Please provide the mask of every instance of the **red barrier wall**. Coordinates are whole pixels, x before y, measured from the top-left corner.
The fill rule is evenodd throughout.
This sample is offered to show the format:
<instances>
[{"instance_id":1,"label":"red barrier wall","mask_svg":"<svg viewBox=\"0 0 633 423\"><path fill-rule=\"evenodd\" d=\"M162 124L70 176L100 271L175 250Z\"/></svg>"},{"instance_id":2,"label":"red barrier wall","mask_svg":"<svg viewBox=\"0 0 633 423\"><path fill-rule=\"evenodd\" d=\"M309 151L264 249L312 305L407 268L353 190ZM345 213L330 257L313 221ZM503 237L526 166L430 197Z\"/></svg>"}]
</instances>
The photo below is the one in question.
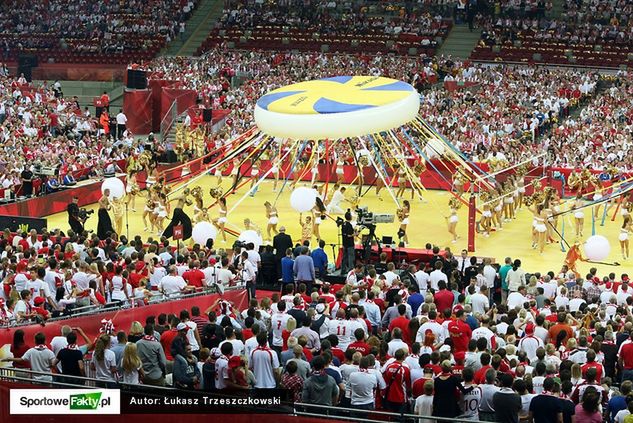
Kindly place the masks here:
<instances>
[{"instance_id":1,"label":"red barrier wall","mask_svg":"<svg viewBox=\"0 0 633 423\"><path fill-rule=\"evenodd\" d=\"M127 127L133 134L147 134L152 131L153 115L153 95L152 91L148 89L142 90L138 90L126 89L124 93L123 110L128 118Z\"/></svg>"},{"instance_id":2,"label":"red barrier wall","mask_svg":"<svg viewBox=\"0 0 633 423\"><path fill-rule=\"evenodd\" d=\"M117 330L128 331L133 321L138 321L144 325L146 317L152 315L157 316L162 313L171 314L177 314L184 309L189 309L193 306L199 306L202 313L219 298L220 294L210 294L180 300L176 300L130 309L113 309L109 311L90 315L47 323L44 327L38 325L22 326L18 328L25 331L25 338L30 345L35 334L39 332L44 332L48 343L55 336L60 335L62 326L81 327L91 339L95 338L99 333L101 319L112 319ZM234 303L239 310L247 307L247 293L244 289L237 291L228 291L224 294L223 298ZM16 328L2 328L0 332L0 346L11 343Z\"/></svg>"},{"instance_id":3,"label":"red barrier wall","mask_svg":"<svg viewBox=\"0 0 633 423\"><path fill-rule=\"evenodd\" d=\"M162 91L163 87L167 87L172 85L175 83L172 81L154 79L150 79L148 82L148 87L152 92L152 131L156 133L160 132L160 124L162 119L161 110L161 105Z\"/></svg>"},{"instance_id":4,"label":"red barrier wall","mask_svg":"<svg viewBox=\"0 0 633 423\"><path fill-rule=\"evenodd\" d=\"M95 181L95 182L64 190L38 197L32 198L27 200L0 205L0 215L22 216L35 217L41 217L65 211L67 206L75 195L79 197L79 207L94 203L101 197L101 182ZM120 178L125 183L126 178L124 176Z\"/></svg>"},{"instance_id":5,"label":"red barrier wall","mask_svg":"<svg viewBox=\"0 0 633 423\"><path fill-rule=\"evenodd\" d=\"M161 117L165 116L174 100L177 104L176 108L178 114L181 114L196 103L197 96L197 92L193 90L187 89L172 88L164 87L161 94Z\"/></svg>"}]
</instances>

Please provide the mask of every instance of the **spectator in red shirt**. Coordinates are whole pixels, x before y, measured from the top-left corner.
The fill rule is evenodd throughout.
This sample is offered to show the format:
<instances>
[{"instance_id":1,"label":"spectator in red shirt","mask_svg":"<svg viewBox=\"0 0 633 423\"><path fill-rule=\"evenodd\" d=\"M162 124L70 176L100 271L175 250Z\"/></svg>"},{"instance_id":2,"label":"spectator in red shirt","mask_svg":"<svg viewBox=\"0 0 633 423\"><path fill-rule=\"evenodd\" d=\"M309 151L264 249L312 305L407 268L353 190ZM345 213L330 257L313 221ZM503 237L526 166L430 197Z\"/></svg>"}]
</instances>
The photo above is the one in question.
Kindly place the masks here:
<instances>
[{"instance_id":1,"label":"spectator in red shirt","mask_svg":"<svg viewBox=\"0 0 633 423\"><path fill-rule=\"evenodd\" d=\"M354 334L356 341L348 345L348 350L351 349L355 350L360 353L364 356L368 355L371 351L371 347L364 341L365 333L362 328L357 328L354 332Z\"/></svg>"},{"instance_id":2,"label":"spectator in red shirt","mask_svg":"<svg viewBox=\"0 0 633 423\"><path fill-rule=\"evenodd\" d=\"M622 376L622 380L633 380L633 333L631 333L630 338L632 342L623 343L618 354L619 356L618 362L623 370Z\"/></svg>"},{"instance_id":3,"label":"spectator in red shirt","mask_svg":"<svg viewBox=\"0 0 633 423\"><path fill-rule=\"evenodd\" d=\"M468 342L469 342L472 336L472 331L469 325L465 321L466 315L463 310L459 310L456 314L457 318L448 325L449 334L453 342L453 351L467 351Z\"/></svg>"},{"instance_id":4,"label":"spectator in red shirt","mask_svg":"<svg viewBox=\"0 0 633 423\"><path fill-rule=\"evenodd\" d=\"M197 288L203 288L204 284L205 274L199 269L200 263L196 260L194 261L190 261L189 266L189 270L185 271L182 276L185 281L186 281L188 285L193 286Z\"/></svg>"},{"instance_id":5,"label":"spectator in red shirt","mask_svg":"<svg viewBox=\"0 0 633 423\"><path fill-rule=\"evenodd\" d=\"M592 349L588 349L586 353L586 357L587 361L581 368L582 377L586 377L586 372L591 368L596 368L596 380L601 381L604 374L605 374L603 365L595 361L596 357L596 352Z\"/></svg>"},{"instance_id":6,"label":"spectator in red shirt","mask_svg":"<svg viewBox=\"0 0 633 423\"><path fill-rule=\"evenodd\" d=\"M399 413L404 412L408 399L409 394L411 390L411 381L409 368L404 363L404 359L407 353L402 349L398 349L395 354L395 361L388 365L383 372L383 376L387 385L385 393L385 400L383 405L386 410Z\"/></svg>"},{"instance_id":7,"label":"spectator in red shirt","mask_svg":"<svg viewBox=\"0 0 633 423\"><path fill-rule=\"evenodd\" d=\"M421 379L416 379L412 386L412 396L414 399L421 395L423 395L424 391L424 384L428 381L433 381L434 377L434 373L432 367L425 367L423 370L423 375Z\"/></svg>"},{"instance_id":8,"label":"spectator in red shirt","mask_svg":"<svg viewBox=\"0 0 633 423\"><path fill-rule=\"evenodd\" d=\"M434 301L437 307L438 312L442 312L447 309L451 310L453 305L454 299L454 295L451 291L447 290L447 286L445 281L439 281L438 286L439 290L434 296Z\"/></svg>"},{"instance_id":9,"label":"spectator in red shirt","mask_svg":"<svg viewBox=\"0 0 633 423\"><path fill-rule=\"evenodd\" d=\"M483 352L480 357L480 362L482 366L480 369L475 372L474 379L474 384L481 384L485 382L485 375L488 370L492 368L490 364L491 360L491 355L487 352Z\"/></svg>"},{"instance_id":10,"label":"spectator in red shirt","mask_svg":"<svg viewBox=\"0 0 633 423\"><path fill-rule=\"evenodd\" d=\"M410 320L406 316L406 311L407 309L405 304L399 304L397 309L400 317L393 319L389 325L389 331L392 332L396 328L400 328L402 332L402 339L411 347L411 338L409 328L409 324Z\"/></svg>"},{"instance_id":11,"label":"spectator in red shirt","mask_svg":"<svg viewBox=\"0 0 633 423\"><path fill-rule=\"evenodd\" d=\"M171 353L171 345L173 341L178 334L177 327L181 320L174 316L171 321L171 329L163 332L161 335L160 342L163 349L165 353L166 358L169 362L175 360Z\"/></svg>"},{"instance_id":12,"label":"spectator in red shirt","mask_svg":"<svg viewBox=\"0 0 633 423\"><path fill-rule=\"evenodd\" d=\"M140 286L140 282L144 279L147 279L148 275L148 271L143 261L137 261L134 266L134 268L130 273L129 271L128 281L132 286L133 288L137 288Z\"/></svg>"}]
</instances>

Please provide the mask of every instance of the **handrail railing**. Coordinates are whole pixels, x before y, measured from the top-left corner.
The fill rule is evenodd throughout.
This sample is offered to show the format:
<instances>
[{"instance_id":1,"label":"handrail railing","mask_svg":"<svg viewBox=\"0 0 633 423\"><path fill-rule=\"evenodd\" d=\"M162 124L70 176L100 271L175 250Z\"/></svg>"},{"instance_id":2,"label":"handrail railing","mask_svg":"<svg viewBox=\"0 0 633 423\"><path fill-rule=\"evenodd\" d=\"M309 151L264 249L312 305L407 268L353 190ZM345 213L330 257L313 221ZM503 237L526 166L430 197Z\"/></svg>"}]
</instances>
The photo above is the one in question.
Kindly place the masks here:
<instances>
[{"instance_id":1,"label":"handrail railing","mask_svg":"<svg viewBox=\"0 0 633 423\"><path fill-rule=\"evenodd\" d=\"M299 416L326 418L331 418L354 421L383 423L386 421L403 420L416 421L419 419L428 419L439 422L476 423L484 423L479 420L456 417L452 418L420 415L407 413L398 413L383 411L358 409L335 406L330 406L317 404L295 403L295 414ZM311 411L303 411L302 408L311 409ZM383 417L381 418L371 418L370 416Z\"/></svg>"},{"instance_id":2,"label":"handrail railing","mask_svg":"<svg viewBox=\"0 0 633 423\"><path fill-rule=\"evenodd\" d=\"M387 421L416 421L420 419L428 419L438 422L469 423L483 423L483 421L457 417L453 418L419 415L407 413L398 413L374 410L367 410L344 407L315 404L282 402L282 406L287 406L289 410L294 409L290 414L301 417L312 417L371 423L383 423ZM113 388L128 389L146 393L157 392L167 393L186 392L198 392L202 394L208 394L212 392L186 390L165 386L129 384L121 381L113 381L81 376L74 376L35 371L27 369L5 368L0 368L0 380L31 383L44 384L54 387L64 387L90 389L100 389L105 383L111 383ZM214 396L229 398L236 396L234 392L212 391ZM25 376L49 376L54 380L50 381L36 380ZM87 382L84 384L72 383L67 381L68 379Z\"/></svg>"},{"instance_id":3,"label":"handrail railing","mask_svg":"<svg viewBox=\"0 0 633 423\"><path fill-rule=\"evenodd\" d=\"M173 100L169 108L165 114L162 118L160 125L160 132L161 138L164 142L166 138L173 125L176 120L177 116L177 101Z\"/></svg>"},{"instance_id":4,"label":"handrail railing","mask_svg":"<svg viewBox=\"0 0 633 423\"><path fill-rule=\"evenodd\" d=\"M131 305L120 306L116 307L116 303L107 303L106 305L100 306L89 306L81 307L74 310L83 310L78 313L74 312L70 314L47 319L47 323L66 320L84 316L108 312L118 309L132 309ZM180 294L177 296L166 296L162 294L159 294L150 299L150 304L156 304L185 299L217 293L215 287L207 287L206 289L186 294ZM0 325L0 328L29 326L37 323L29 321L27 322L14 323L9 325ZM224 288L224 292L244 289L244 285L239 283L237 285Z\"/></svg>"}]
</instances>

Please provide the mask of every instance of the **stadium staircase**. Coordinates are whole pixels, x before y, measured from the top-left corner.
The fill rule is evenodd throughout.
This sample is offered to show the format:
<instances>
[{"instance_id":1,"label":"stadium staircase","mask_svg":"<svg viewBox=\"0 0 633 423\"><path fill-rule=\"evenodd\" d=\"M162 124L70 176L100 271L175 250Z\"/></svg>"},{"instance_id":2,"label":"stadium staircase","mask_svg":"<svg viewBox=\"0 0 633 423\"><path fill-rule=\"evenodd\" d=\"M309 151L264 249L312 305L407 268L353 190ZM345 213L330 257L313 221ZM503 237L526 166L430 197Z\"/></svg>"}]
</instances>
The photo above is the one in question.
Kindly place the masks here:
<instances>
[{"instance_id":1,"label":"stadium staircase","mask_svg":"<svg viewBox=\"0 0 633 423\"><path fill-rule=\"evenodd\" d=\"M196 9L186 25L184 36L179 36L168 45L160 54L164 56L192 56L207 37L217 20L222 14L224 2L220 0L202 0Z\"/></svg>"},{"instance_id":2,"label":"stadium staircase","mask_svg":"<svg viewBox=\"0 0 633 423\"><path fill-rule=\"evenodd\" d=\"M452 28L448 36L441 46L437 51L437 55L450 55L457 58L464 59L468 58L473 50L476 46L481 36L481 29L473 29L471 33L468 27L468 24L455 24Z\"/></svg>"}]
</instances>

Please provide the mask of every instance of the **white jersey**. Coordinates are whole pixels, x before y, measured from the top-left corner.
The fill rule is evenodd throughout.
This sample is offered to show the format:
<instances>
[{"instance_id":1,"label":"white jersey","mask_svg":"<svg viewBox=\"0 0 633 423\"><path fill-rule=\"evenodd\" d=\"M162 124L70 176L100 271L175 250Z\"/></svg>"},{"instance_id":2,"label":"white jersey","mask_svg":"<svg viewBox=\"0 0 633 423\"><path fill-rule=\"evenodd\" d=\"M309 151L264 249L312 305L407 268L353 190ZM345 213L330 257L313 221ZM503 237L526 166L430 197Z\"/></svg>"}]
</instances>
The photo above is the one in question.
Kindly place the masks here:
<instances>
[{"instance_id":1,"label":"white jersey","mask_svg":"<svg viewBox=\"0 0 633 423\"><path fill-rule=\"evenodd\" d=\"M249 368L253 371L256 381L255 388L275 388L276 386L275 373L280 366L277 353L266 347L259 346L252 351L249 362Z\"/></svg>"},{"instance_id":2,"label":"white jersey","mask_svg":"<svg viewBox=\"0 0 633 423\"><path fill-rule=\"evenodd\" d=\"M287 322L291 316L285 313L280 313L278 312L273 315L271 320L271 324L273 336L272 345L280 347L283 346L283 342L282 333L287 327Z\"/></svg>"},{"instance_id":3,"label":"white jersey","mask_svg":"<svg viewBox=\"0 0 633 423\"><path fill-rule=\"evenodd\" d=\"M344 351L346 350L348 346L352 341L351 339L353 335L351 332L350 322L346 320L342 319L336 319L330 321L328 326L329 333L337 336L339 343L337 347Z\"/></svg>"},{"instance_id":4,"label":"white jersey","mask_svg":"<svg viewBox=\"0 0 633 423\"><path fill-rule=\"evenodd\" d=\"M459 417L468 419L479 420L479 406L481 402L482 394L481 388L478 386L472 386L472 390L466 393L461 394L460 402L460 406L462 413Z\"/></svg>"}]
</instances>

